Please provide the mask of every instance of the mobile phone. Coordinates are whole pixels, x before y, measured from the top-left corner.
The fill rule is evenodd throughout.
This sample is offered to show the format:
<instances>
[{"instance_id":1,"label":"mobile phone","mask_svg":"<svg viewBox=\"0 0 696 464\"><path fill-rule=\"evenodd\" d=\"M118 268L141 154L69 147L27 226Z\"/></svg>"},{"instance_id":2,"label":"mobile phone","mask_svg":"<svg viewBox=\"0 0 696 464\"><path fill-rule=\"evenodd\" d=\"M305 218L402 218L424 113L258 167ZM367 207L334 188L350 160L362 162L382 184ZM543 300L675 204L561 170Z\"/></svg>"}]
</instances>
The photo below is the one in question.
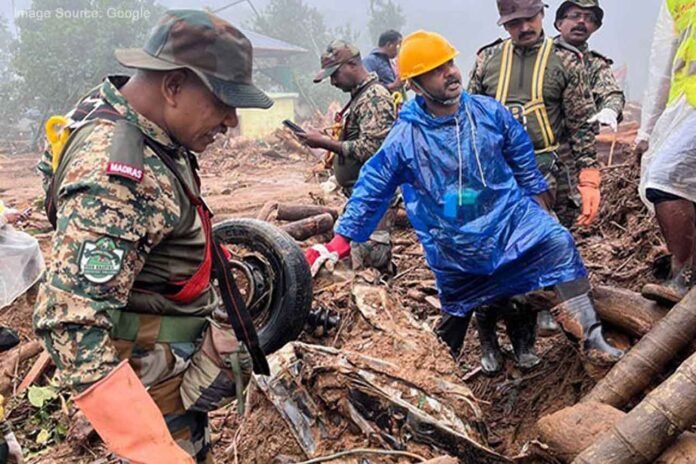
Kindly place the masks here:
<instances>
[{"instance_id":1,"label":"mobile phone","mask_svg":"<svg viewBox=\"0 0 696 464\"><path fill-rule=\"evenodd\" d=\"M295 133L305 133L305 130L301 127L293 122L287 119L286 119L282 121L282 124Z\"/></svg>"}]
</instances>

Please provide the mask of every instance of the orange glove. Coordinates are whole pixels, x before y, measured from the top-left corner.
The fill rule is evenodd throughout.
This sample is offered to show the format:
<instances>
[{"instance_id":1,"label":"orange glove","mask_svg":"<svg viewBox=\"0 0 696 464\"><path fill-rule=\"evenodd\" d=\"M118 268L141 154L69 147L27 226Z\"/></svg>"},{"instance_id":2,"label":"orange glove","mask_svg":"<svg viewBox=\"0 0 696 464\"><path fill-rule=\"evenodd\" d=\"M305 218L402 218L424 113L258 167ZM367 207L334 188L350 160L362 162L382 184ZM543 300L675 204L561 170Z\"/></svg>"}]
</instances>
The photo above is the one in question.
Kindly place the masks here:
<instances>
[{"instance_id":1,"label":"orange glove","mask_svg":"<svg viewBox=\"0 0 696 464\"><path fill-rule=\"evenodd\" d=\"M600 170L593 168L587 168L580 171L578 189L581 195L582 201L582 212L577 221L578 225L587 226L593 222L599 211L600 203Z\"/></svg>"},{"instance_id":2,"label":"orange glove","mask_svg":"<svg viewBox=\"0 0 696 464\"><path fill-rule=\"evenodd\" d=\"M160 411L127 361L123 361L108 375L74 398L75 402L111 451L133 464L169 463L182 464L193 464L195 460L176 444L167 427Z\"/></svg>"}]
</instances>

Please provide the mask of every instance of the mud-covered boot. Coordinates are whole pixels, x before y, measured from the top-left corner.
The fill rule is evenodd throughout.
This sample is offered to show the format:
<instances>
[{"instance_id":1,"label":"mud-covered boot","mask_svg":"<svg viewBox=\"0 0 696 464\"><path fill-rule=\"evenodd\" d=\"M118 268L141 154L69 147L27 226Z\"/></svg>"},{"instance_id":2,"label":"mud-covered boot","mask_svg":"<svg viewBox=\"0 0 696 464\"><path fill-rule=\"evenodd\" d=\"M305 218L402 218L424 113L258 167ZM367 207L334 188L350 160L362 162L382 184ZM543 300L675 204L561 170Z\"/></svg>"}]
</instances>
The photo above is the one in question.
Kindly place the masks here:
<instances>
[{"instance_id":1,"label":"mud-covered boot","mask_svg":"<svg viewBox=\"0 0 696 464\"><path fill-rule=\"evenodd\" d=\"M595 309L589 293L584 293L562 302L551 310L567 337L579 346L580 351L589 363L599 366L607 366L615 363L622 357L624 353L607 342L602 333L602 326Z\"/></svg>"},{"instance_id":2,"label":"mud-covered boot","mask_svg":"<svg viewBox=\"0 0 696 464\"><path fill-rule=\"evenodd\" d=\"M496 329L498 314L497 308L489 307L476 310L476 318L481 351L481 364L482 372L487 375L494 375L498 373L502 370L504 359L499 344Z\"/></svg>"},{"instance_id":3,"label":"mud-covered boot","mask_svg":"<svg viewBox=\"0 0 696 464\"><path fill-rule=\"evenodd\" d=\"M537 318L537 314L523 308L517 308L504 316L506 327L506 331L512 345L516 364L520 369L525 371L530 370L539 365L541 361L537 355L534 348L536 340Z\"/></svg>"},{"instance_id":4,"label":"mud-covered boot","mask_svg":"<svg viewBox=\"0 0 696 464\"><path fill-rule=\"evenodd\" d=\"M678 271L674 273L672 278L663 284L646 284L642 289L641 293L645 298L670 306L679 302L688 292L694 284L694 267L690 266L684 266Z\"/></svg>"},{"instance_id":5,"label":"mud-covered boot","mask_svg":"<svg viewBox=\"0 0 696 464\"><path fill-rule=\"evenodd\" d=\"M541 336L547 335L551 335L559 331L560 327L554 319L549 310L542 310L537 313L537 328Z\"/></svg>"}]
</instances>

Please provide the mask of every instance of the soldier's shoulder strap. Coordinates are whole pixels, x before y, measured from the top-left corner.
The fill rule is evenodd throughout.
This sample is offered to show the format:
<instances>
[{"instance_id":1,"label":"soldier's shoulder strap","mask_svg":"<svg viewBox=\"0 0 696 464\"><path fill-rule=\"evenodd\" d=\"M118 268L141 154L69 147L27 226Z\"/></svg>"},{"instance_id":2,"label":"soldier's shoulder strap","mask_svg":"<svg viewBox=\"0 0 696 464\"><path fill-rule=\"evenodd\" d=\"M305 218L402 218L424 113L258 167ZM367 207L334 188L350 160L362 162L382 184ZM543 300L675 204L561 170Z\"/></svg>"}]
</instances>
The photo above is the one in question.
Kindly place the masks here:
<instances>
[{"instance_id":1,"label":"soldier's shoulder strap","mask_svg":"<svg viewBox=\"0 0 696 464\"><path fill-rule=\"evenodd\" d=\"M139 128L124 119L121 119L115 122L114 131L111 144L108 150L109 158L106 169L108 175L129 179L132 181L139 182L143 180L144 160L144 154L145 136Z\"/></svg>"},{"instance_id":2,"label":"soldier's shoulder strap","mask_svg":"<svg viewBox=\"0 0 696 464\"><path fill-rule=\"evenodd\" d=\"M594 50L590 50L589 53L590 53L592 57L600 59L607 63L610 66L614 64L613 60L605 55L602 54Z\"/></svg>"},{"instance_id":3,"label":"soldier's shoulder strap","mask_svg":"<svg viewBox=\"0 0 696 464\"><path fill-rule=\"evenodd\" d=\"M485 45L478 49L476 53L477 55L481 55L482 53L487 51L489 52L493 51L493 48L502 44L506 41L500 38L497 38L496 40Z\"/></svg>"}]
</instances>

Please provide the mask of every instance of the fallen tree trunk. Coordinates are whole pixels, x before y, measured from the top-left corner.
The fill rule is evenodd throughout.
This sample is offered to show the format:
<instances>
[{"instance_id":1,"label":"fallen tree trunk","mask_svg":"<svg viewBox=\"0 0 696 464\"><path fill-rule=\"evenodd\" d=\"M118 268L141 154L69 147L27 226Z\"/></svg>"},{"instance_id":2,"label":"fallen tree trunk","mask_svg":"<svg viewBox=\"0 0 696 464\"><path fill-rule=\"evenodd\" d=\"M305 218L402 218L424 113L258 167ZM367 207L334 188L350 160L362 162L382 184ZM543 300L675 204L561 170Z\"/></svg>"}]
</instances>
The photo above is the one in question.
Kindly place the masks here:
<instances>
[{"instance_id":1,"label":"fallen tree trunk","mask_svg":"<svg viewBox=\"0 0 696 464\"><path fill-rule=\"evenodd\" d=\"M295 240L302 241L319 234L329 232L332 230L334 223L334 217L329 213L326 213L293 222L282 226L281 229L283 230L295 239Z\"/></svg>"},{"instance_id":2,"label":"fallen tree trunk","mask_svg":"<svg viewBox=\"0 0 696 464\"><path fill-rule=\"evenodd\" d=\"M543 417L538 421L537 426L541 441L548 446L553 457L565 463L571 462L581 453L595 442L626 416L624 412L608 405L593 403L580 403ZM696 434L686 432L654 462L658 464L693 464L696 453Z\"/></svg>"},{"instance_id":3,"label":"fallen tree trunk","mask_svg":"<svg viewBox=\"0 0 696 464\"><path fill-rule=\"evenodd\" d=\"M666 314L668 310L632 291L620 288L605 286L598 286L593 288L592 293L596 309L600 319L620 329L632 337L640 338L647 334L658 321ZM527 300L537 309L549 309L556 304L555 293L548 291L530 293Z\"/></svg>"},{"instance_id":4,"label":"fallen tree trunk","mask_svg":"<svg viewBox=\"0 0 696 464\"><path fill-rule=\"evenodd\" d=\"M574 460L572 464L651 464L668 447L673 443L681 433L696 422L696 353L686 360L671 377L654 390L639 404L596 442L584 451Z\"/></svg>"},{"instance_id":5,"label":"fallen tree trunk","mask_svg":"<svg viewBox=\"0 0 696 464\"><path fill-rule=\"evenodd\" d=\"M296 221L310 217L327 213L331 214L334 220L338 218L339 213L336 209L328 207L315 205L300 205L284 203L278 204L276 216L278 220L289 221Z\"/></svg>"},{"instance_id":6,"label":"fallen tree trunk","mask_svg":"<svg viewBox=\"0 0 696 464\"><path fill-rule=\"evenodd\" d=\"M620 408L626 404L635 396L640 393L660 374L675 355L688 346L696 334L696 289L692 289L679 304L674 307L666 316L656 323L655 327L637 343L581 401L593 401L607 404ZM696 411L696 401L691 407Z\"/></svg>"}]
</instances>

